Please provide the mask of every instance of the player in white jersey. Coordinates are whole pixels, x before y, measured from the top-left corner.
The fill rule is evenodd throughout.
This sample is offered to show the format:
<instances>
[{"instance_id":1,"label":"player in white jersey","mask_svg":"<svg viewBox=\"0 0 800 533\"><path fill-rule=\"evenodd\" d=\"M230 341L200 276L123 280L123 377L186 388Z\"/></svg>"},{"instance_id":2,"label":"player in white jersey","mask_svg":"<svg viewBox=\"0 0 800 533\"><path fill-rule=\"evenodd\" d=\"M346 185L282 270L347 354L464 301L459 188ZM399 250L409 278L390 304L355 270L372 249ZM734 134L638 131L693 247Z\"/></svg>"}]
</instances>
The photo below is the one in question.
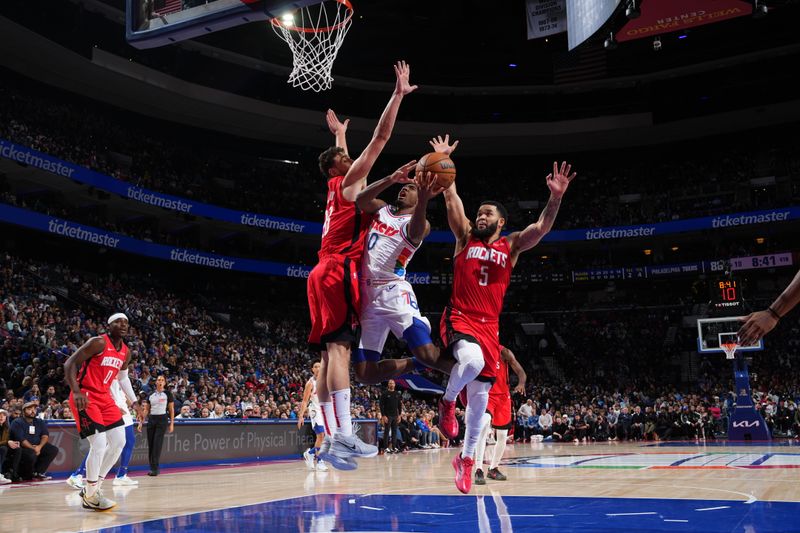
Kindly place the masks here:
<instances>
[{"instance_id":1,"label":"player in white jersey","mask_svg":"<svg viewBox=\"0 0 800 533\"><path fill-rule=\"evenodd\" d=\"M356 202L359 209L376 215L367 234L360 279L361 305L360 319L361 333L358 349L353 359L356 377L359 382L366 384L376 384L412 371L416 368L425 368L423 363L438 359L438 349L434 346L430 335L431 327L429 321L420 314L418 303L411 284L405 279L407 266L424 239L430 232L430 225L426 218L427 205L431 199L443 190L435 184L434 176L429 173L414 180L409 179L407 174L415 162L411 162L391 175L370 185L359 194ZM405 339L414 358L381 360L381 354L390 330L398 338ZM376 198L383 191L394 184L403 184L394 206Z\"/></svg>"},{"instance_id":2,"label":"player in white jersey","mask_svg":"<svg viewBox=\"0 0 800 533\"><path fill-rule=\"evenodd\" d=\"M312 376L306 383L304 390L303 398L298 416L298 429L301 429L304 423L304 417L306 410L308 412L312 428L316 435L315 445L304 452L303 457L309 470L327 471L328 469L324 462L318 458L319 451L325 436L325 431L323 418L321 408L317 394L317 380L319 376L321 362L315 362L312 367Z\"/></svg>"}]
</instances>

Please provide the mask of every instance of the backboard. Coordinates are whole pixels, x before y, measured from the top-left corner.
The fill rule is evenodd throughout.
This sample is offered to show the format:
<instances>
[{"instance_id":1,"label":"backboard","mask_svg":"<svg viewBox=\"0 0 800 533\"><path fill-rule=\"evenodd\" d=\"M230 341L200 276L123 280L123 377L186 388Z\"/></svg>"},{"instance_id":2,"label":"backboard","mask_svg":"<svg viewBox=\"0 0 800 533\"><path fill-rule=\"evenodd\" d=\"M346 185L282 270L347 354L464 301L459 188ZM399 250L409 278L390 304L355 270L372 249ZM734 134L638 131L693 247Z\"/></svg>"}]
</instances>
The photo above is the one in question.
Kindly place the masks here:
<instances>
[{"instance_id":1,"label":"backboard","mask_svg":"<svg viewBox=\"0 0 800 533\"><path fill-rule=\"evenodd\" d=\"M706 353L725 352L722 344L739 344L738 334L737 333L742 324L739 317L720 317L716 318L708 318L698 319L697 323L698 333L698 353ZM759 351L764 349L763 339L751 345L737 347L736 351Z\"/></svg>"},{"instance_id":2,"label":"backboard","mask_svg":"<svg viewBox=\"0 0 800 533\"><path fill-rule=\"evenodd\" d=\"M319 4L322 0L126 0L126 38L131 45L141 49L163 46L243 24L260 21L265 22L310 5Z\"/></svg>"}]
</instances>

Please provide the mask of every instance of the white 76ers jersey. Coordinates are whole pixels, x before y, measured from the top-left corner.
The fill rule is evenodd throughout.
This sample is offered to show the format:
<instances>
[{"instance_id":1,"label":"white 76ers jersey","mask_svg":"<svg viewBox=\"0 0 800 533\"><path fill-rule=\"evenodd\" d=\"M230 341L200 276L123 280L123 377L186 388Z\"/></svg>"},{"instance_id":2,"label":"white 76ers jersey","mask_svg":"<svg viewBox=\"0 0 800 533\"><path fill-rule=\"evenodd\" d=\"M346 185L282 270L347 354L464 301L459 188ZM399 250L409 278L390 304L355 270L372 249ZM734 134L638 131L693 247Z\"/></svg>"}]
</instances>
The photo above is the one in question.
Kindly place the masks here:
<instances>
[{"instance_id":1,"label":"white 76ers jersey","mask_svg":"<svg viewBox=\"0 0 800 533\"><path fill-rule=\"evenodd\" d=\"M410 242L407 234L408 226L412 215L396 215L392 213L392 207L387 205L378 211L369 228L362 264L362 274L363 278L374 280L382 280L405 279L407 266L418 247Z\"/></svg>"}]
</instances>

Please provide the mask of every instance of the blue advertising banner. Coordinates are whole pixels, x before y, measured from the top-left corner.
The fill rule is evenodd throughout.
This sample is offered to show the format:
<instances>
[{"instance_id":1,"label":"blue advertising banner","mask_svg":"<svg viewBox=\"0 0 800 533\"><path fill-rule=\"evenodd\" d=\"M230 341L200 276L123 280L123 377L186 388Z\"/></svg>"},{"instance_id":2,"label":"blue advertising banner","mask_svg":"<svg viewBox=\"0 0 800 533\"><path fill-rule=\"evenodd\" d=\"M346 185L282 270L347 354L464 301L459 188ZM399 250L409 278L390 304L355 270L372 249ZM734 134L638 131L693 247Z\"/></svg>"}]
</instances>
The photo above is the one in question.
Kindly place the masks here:
<instances>
[{"instance_id":1,"label":"blue advertising banner","mask_svg":"<svg viewBox=\"0 0 800 533\"><path fill-rule=\"evenodd\" d=\"M189 199L151 191L77 165L63 161L32 149L0 139L0 156L24 164L61 176L69 178L78 182L146 204L179 212L260 228L321 235L322 224L313 222L272 216L229 209L199 202Z\"/></svg>"},{"instance_id":2,"label":"blue advertising banner","mask_svg":"<svg viewBox=\"0 0 800 533\"><path fill-rule=\"evenodd\" d=\"M63 161L32 149L0 139L0 156L30 166L98 188L142 203L175 211L248 226L267 229L319 235L322 230L322 223L273 216L219 207L189 199L156 192L133 185L77 165ZM800 206L672 221L662 223L552 231L542 239L547 243L640 238L687 232L730 228L758 224L783 222L800 219ZM453 243L454 239L451 231L433 231L426 240L435 243Z\"/></svg>"},{"instance_id":3,"label":"blue advertising banner","mask_svg":"<svg viewBox=\"0 0 800 533\"><path fill-rule=\"evenodd\" d=\"M302 265L272 262L243 258L223 256L194 250L147 242L111 232L0 203L0 221L30 228L54 235L58 235L117 250L159 259L220 269L299 278L308 278L312 267Z\"/></svg>"}]
</instances>

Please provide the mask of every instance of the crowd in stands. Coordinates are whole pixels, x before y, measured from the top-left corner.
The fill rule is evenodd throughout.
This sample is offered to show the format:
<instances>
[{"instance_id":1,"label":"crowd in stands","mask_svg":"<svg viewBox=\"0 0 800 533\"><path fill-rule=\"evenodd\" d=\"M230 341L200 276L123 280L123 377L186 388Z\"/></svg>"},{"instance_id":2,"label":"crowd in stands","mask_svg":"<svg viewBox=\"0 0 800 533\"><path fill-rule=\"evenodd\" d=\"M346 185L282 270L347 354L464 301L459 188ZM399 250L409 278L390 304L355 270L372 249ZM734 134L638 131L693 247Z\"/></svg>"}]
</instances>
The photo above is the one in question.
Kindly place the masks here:
<instances>
[{"instance_id":1,"label":"crowd in stands","mask_svg":"<svg viewBox=\"0 0 800 533\"><path fill-rule=\"evenodd\" d=\"M89 277L66 266L5 255L0 260L0 395L0 408L8 410L12 419L20 415L23 404L37 401L40 419L71 419L62 367L65 358L92 335L104 332L103 322L112 310L124 309L131 321L131 332L126 341L132 352L132 382L142 398L152 390L157 375L165 375L182 418L296 418L303 388L315 355L306 348L304 320L256 316L249 324L234 326L215 316L190 296L155 290L134 276L93 275ZM729 370L703 357L696 384L679 389L680 378L670 371L671 357L688 348L680 343L692 341L690 334L666 344L667 331L680 315L679 309L644 312L567 313L547 319L554 345L529 352L521 360L529 365L547 355L556 355L558 368L530 368L527 395L514 397L518 439L545 438L567 441L637 439L712 438L724 432L726 418L733 404ZM776 355L753 361L755 399L776 435L797 435L800 428L800 377L794 369L800 368L800 324L789 317L770 339ZM439 432L431 398L413 396L405 391L400 425L400 447L423 448L448 444ZM355 387L352 415L358 418L381 418L379 403L381 387Z\"/></svg>"},{"instance_id":2,"label":"crowd in stands","mask_svg":"<svg viewBox=\"0 0 800 533\"><path fill-rule=\"evenodd\" d=\"M37 84L9 75L9 82L0 84L0 137L149 189L242 210L313 220L321 219L325 193L315 160L318 150L272 146L263 148L277 158L299 161L300 165L270 162L257 154L237 152L235 138L215 144L209 135L178 126L148 127L146 119L57 91L47 91ZM709 139L703 152L695 156L689 144L673 147L682 154L680 159L659 157L665 150L664 146L616 154L577 154L571 158L580 174L581 186L572 188L557 222L556 229L649 223L706 215L783 206L800 200L800 154L792 132L778 135L773 143L759 143L745 137ZM505 157L499 165L497 159L457 159L459 166L459 191L468 199L482 199L488 192L509 207L512 227L536 218L547 195L545 180L549 163L544 159ZM382 161L374 172L376 176L389 172L401 161ZM754 186L750 179L774 176L785 182ZM442 206L432 211L435 227L446 227ZM420 139L420 150L426 149L425 139ZM531 207L525 201L540 202ZM618 164L624 155L625 165Z\"/></svg>"}]
</instances>

